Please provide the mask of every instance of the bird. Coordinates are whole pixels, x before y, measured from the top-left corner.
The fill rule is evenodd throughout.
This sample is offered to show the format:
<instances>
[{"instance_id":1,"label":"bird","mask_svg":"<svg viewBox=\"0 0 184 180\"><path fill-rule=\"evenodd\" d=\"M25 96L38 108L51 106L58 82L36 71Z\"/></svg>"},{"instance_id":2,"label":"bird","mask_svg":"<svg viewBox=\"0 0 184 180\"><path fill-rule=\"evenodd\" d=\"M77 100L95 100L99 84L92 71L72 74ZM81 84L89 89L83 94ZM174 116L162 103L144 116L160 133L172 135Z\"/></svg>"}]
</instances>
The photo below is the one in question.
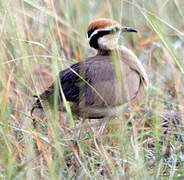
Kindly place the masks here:
<instances>
[{"instance_id":1,"label":"bird","mask_svg":"<svg viewBox=\"0 0 184 180\"><path fill-rule=\"evenodd\" d=\"M87 58L74 64L67 68L59 72L57 78L49 88L39 95L34 97L37 98L32 107L31 112L31 116L32 116L36 108L43 109L44 102L46 102L50 105L54 103L55 95L53 94L57 93L57 99L59 106L59 110L66 111L63 101L65 100L69 103L73 116L77 117L81 117L85 119L100 119L113 116L121 112L127 104L134 103L140 103L144 95L144 91L148 84L148 76L143 66L135 54L129 49L124 46L118 44L119 37L125 34L125 32L137 32L137 30L130 27L122 26L115 20L103 18L92 20L87 29L87 39L90 46L96 50L96 55Z\"/></svg>"}]
</instances>

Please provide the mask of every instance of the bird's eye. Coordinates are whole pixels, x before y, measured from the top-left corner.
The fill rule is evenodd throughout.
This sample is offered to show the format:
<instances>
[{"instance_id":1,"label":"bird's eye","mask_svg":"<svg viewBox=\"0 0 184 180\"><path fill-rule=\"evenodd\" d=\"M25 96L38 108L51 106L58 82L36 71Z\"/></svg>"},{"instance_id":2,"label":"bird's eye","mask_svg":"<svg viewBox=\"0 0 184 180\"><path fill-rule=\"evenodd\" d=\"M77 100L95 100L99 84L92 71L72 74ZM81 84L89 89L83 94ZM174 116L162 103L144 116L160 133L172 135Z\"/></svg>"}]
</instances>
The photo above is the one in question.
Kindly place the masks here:
<instances>
[{"instance_id":1,"label":"bird's eye","mask_svg":"<svg viewBox=\"0 0 184 180\"><path fill-rule=\"evenodd\" d=\"M119 27L115 27L111 30L111 34L112 32L113 34L121 30L120 29Z\"/></svg>"},{"instance_id":2,"label":"bird's eye","mask_svg":"<svg viewBox=\"0 0 184 180\"><path fill-rule=\"evenodd\" d=\"M117 32L121 30L120 29L119 27L115 27L115 31Z\"/></svg>"}]
</instances>

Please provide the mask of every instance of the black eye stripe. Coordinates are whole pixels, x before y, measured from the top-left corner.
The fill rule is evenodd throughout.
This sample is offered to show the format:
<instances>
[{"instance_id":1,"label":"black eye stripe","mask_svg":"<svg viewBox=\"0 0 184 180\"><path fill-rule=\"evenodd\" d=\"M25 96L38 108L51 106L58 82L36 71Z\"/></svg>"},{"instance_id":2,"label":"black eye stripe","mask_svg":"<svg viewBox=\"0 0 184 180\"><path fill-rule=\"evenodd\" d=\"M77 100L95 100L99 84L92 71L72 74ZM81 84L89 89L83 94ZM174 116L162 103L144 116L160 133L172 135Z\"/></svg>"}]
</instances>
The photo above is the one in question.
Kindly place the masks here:
<instances>
[{"instance_id":1,"label":"black eye stripe","mask_svg":"<svg viewBox=\"0 0 184 180\"><path fill-rule=\"evenodd\" d=\"M120 28L119 27L115 27L110 30L99 30L94 34L92 36L92 33L96 30L94 29L88 32L89 43L91 47L96 48L94 49L98 49L99 48L98 41L99 38L104 36L105 35L118 33L116 32L120 31Z\"/></svg>"},{"instance_id":2,"label":"black eye stripe","mask_svg":"<svg viewBox=\"0 0 184 180\"><path fill-rule=\"evenodd\" d=\"M92 33L97 29L95 27L93 30L92 28L89 32L88 30L88 39L90 37Z\"/></svg>"},{"instance_id":3,"label":"black eye stripe","mask_svg":"<svg viewBox=\"0 0 184 180\"><path fill-rule=\"evenodd\" d=\"M105 35L113 33L109 30L100 30L102 31L98 31L97 33L90 37L90 41L89 42L90 46L96 49L98 49L99 48L98 41L99 38L104 36Z\"/></svg>"},{"instance_id":4,"label":"black eye stripe","mask_svg":"<svg viewBox=\"0 0 184 180\"><path fill-rule=\"evenodd\" d=\"M121 29L119 27L115 27L110 30L100 30L96 33L99 34L100 38L101 37L104 35L109 34L113 34L119 31ZM88 39L90 37L92 33L97 29L95 27L93 30L92 28L89 32L88 30Z\"/></svg>"},{"instance_id":5,"label":"black eye stripe","mask_svg":"<svg viewBox=\"0 0 184 180\"><path fill-rule=\"evenodd\" d=\"M111 31L109 30L100 30L102 31L98 31L97 34L98 37L102 37L103 36L111 33Z\"/></svg>"}]
</instances>

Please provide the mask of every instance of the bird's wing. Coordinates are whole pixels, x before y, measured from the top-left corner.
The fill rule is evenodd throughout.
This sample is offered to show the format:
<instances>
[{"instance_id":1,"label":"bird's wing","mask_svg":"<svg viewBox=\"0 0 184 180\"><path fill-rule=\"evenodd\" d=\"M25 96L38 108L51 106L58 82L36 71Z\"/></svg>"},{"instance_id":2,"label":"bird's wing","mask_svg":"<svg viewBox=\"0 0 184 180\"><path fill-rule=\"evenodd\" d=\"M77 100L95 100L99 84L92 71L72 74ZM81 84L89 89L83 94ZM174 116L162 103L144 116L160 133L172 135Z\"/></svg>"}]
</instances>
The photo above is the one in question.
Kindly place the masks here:
<instances>
[{"instance_id":1,"label":"bird's wing","mask_svg":"<svg viewBox=\"0 0 184 180\"><path fill-rule=\"evenodd\" d=\"M87 59L83 62L80 62L72 65L70 68L60 72L59 76L62 89L66 99L67 100L71 102L80 103L81 101L85 101L85 105L92 105L97 106L106 103L102 101L113 101L109 99L114 97L114 71L109 56L95 56L95 58L93 57ZM113 96L110 95L113 94Z\"/></svg>"},{"instance_id":2,"label":"bird's wing","mask_svg":"<svg viewBox=\"0 0 184 180\"><path fill-rule=\"evenodd\" d=\"M74 102L78 102L80 97L80 92L81 94L82 90L80 86L81 79L79 73L80 75L80 67L82 63L80 62L75 64L74 64L69 68L66 69L62 71L60 71L58 78L50 87L41 94L37 96L35 96L37 99L33 105L32 107L31 114L32 115L35 108L43 108L41 102L43 102L48 101L48 105L49 103L50 105L54 103L55 91L57 94L58 100L61 101L62 101L62 97L60 87L61 87L67 101ZM61 83L58 83L59 82Z\"/></svg>"},{"instance_id":3,"label":"bird's wing","mask_svg":"<svg viewBox=\"0 0 184 180\"><path fill-rule=\"evenodd\" d=\"M81 62L74 64L71 67L64 70L59 73L59 78L61 87L67 101L76 102L78 102L80 98L81 94L83 91L81 84L82 84L82 80L83 78L81 74L82 72L81 67L83 63ZM62 100L62 95L61 98Z\"/></svg>"},{"instance_id":4,"label":"bird's wing","mask_svg":"<svg viewBox=\"0 0 184 180\"><path fill-rule=\"evenodd\" d=\"M84 93L86 84L89 84L90 78L88 74L88 69L89 65L91 68L91 64L89 63L88 62L88 58L87 60L83 62L79 62L74 64L70 67L64 70L59 72L58 79L46 90L41 94L37 97L42 100L50 100L54 98L53 95L55 90L57 90L59 94L60 100L62 101L61 89L59 88L62 88L63 93L67 101L74 102L76 103L79 102Z\"/></svg>"},{"instance_id":5,"label":"bird's wing","mask_svg":"<svg viewBox=\"0 0 184 180\"><path fill-rule=\"evenodd\" d=\"M42 103L40 102L48 101L49 104L53 104L54 102L54 95L56 91L59 102L60 101L62 101L62 97L61 93L60 88L61 87L67 101L75 102L79 101L80 85L79 86L80 78L77 74L79 74L80 64L82 63L77 63L66 69L62 71L61 70L59 74L59 78L60 86L57 79L47 90L46 90L41 94L37 96L33 96L37 98L37 99L33 105L32 107L31 114L31 116L35 108L42 108Z\"/></svg>"},{"instance_id":6,"label":"bird's wing","mask_svg":"<svg viewBox=\"0 0 184 180\"><path fill-rule=\"evenodd\" d=\"M119 47L120 51L120 54L121 58L124 62L124 63L128 64L130 68L136 71L137 71L137 72L141 77L144 82L145 85L147 86L149 82L148 79L147 74L143 66L140 62L137 57L133 52L132 54L132 51L123 46L121 46Z\"/></svg>"}]
</instances>

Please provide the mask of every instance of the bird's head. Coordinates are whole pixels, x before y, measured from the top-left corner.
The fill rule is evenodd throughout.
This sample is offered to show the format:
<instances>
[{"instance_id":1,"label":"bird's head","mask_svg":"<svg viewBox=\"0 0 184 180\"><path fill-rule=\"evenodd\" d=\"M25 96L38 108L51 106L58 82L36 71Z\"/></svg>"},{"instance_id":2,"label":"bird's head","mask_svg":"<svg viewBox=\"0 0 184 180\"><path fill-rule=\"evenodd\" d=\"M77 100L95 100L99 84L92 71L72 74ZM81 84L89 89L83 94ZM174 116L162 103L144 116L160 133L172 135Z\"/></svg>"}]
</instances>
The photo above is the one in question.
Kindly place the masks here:
<instances>
[{"instance_id":1,"label":"bird's head","mask_svg":"<svg viewBox=\"0 0 184 180\"><path fill-rule=\"evenodd\" d=\"M94 20L89 24L87 34L88 41L91 47L92 47L99 50L99 49L104 50L111 50L117 47L120 34L122 33L120 32L136 32L138 31L134 29L129 27L121 27L119 23L113 20L109 19L102 18L100 19Z\"/></svg>"}]
</instances>

